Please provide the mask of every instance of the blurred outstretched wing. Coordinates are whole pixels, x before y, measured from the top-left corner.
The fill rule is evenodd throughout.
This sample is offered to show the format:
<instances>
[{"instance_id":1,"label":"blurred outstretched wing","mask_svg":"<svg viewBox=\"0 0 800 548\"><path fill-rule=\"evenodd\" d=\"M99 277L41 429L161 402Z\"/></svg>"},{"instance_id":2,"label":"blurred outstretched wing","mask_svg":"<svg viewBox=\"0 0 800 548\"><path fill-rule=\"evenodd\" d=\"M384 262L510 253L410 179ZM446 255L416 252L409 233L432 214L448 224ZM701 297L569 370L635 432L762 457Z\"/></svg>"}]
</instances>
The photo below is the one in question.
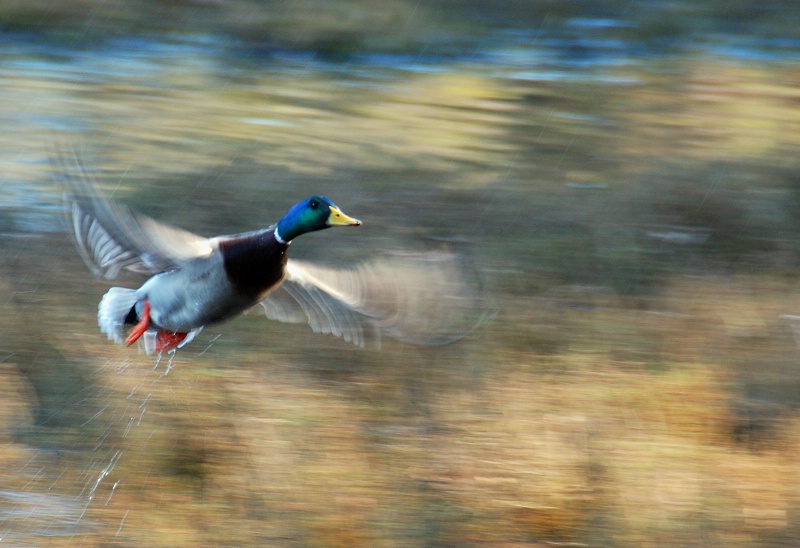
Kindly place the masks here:
<instances>
[{"instance_id":1,"label":"blurred outstretched wing","mask_svg":"<svg viewBox=\"0 0 800 548\"><path fill-rule=\"evenodd\" d=\"M58 178L62 181L67 218L79 252L87 265L96 276L114 280L124 269L134 273L151 275L174 267L181 261L210 254L213 250L212 241L189 232L154 220L144 215L139 214L106 199L102 196L77 156L75 153L68 158L62 155L59 159Z\"/></svg>"},{"instance_id":2,"label":"blurred outstretched wing","mask_svg":"<svg viewBox=\"0 0 800 548\"><path fill-rule=\"evenodd\" d=\"M363 347L367 338L384 334L405 342L428 345L446 344L462 338L487 319L490 313L485 297L476 283L471 282L457 255L443 252L393 254L349 269L326 268L305 262L290 260L287 265L287 274L282 285L260 303L269 319L298 323L307 322L315 332L335 335Z\"/></svg>"}]
</instances>

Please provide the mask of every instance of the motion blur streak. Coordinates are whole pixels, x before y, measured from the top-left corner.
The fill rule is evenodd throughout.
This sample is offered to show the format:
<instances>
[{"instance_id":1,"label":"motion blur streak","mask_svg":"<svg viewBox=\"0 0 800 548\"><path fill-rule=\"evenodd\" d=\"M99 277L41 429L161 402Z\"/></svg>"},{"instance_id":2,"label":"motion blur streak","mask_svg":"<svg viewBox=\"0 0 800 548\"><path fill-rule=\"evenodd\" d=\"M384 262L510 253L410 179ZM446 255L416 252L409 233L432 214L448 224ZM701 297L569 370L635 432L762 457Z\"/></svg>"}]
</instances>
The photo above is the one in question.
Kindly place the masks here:
<instances>
[{"instance_id":1,"label":"motion blur streak","mask_svg":"<svg viewBox=\"0 0 800 548\"><path fill-rule=\"evenodd\" d=\"M800 7L791 2L629 2L422 0L353 0L153 2L49 2L13 0L0 3L0 173L0 289L0 539L12 545L151 546L794 546L800 536L800 367L799 237L800 171ZM161 361L109 344L96 328L97 301L109 285L92 277L71 245L49 163L55 143L76 143L106 197L203 236L242 231L275 221L295 199L326 194L364 223L345 243L332 229L292 244L291 256L302 262L330 257L319 274L336 278L344 265L362 265L346 276L388 275L420 290L395 302L391 282L377 294L376 325L362 326L363 348L299 325L267 321L259 310L199 334L193 343ZM385 335L374 345L375 329L426 337L442 327L450 344L423 347ZM442 317L428 310L436 299L450 304ZM462 314L476 299L486 314Z\"/></svg>"}]
</instances>

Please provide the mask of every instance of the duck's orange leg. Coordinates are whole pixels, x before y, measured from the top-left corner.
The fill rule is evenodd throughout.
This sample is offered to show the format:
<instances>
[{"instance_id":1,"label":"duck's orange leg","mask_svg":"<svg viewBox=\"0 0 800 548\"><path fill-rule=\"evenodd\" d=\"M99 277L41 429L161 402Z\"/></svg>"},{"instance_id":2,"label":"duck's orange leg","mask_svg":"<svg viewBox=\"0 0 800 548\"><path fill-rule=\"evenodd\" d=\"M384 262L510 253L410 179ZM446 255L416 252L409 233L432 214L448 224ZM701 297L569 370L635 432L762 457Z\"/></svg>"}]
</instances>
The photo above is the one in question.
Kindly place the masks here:
<instances>
[{"instance_id":1,"label":"duck's orange leg","mask_svg":"<svg viewBox=\"0 0 800 548\"><path fill-rule=\"evenodd\" d=\"M130 346L140 338L148 328L150 323L150 307L149 302L145 300L141 316L138 322L131 330L125 342L126 345Z\"/></svg>"},{"instance_id":2,"label":"duck's orange leg","mask_svg":"<svg viewBox=\"0 0 800 548\"><path fill-rule=\"evenodd\" d=\"M161 352L175 348L187 337L188 333L173 332L158 330L156 338L155 352Z\"/></svg>"}]
</instances>

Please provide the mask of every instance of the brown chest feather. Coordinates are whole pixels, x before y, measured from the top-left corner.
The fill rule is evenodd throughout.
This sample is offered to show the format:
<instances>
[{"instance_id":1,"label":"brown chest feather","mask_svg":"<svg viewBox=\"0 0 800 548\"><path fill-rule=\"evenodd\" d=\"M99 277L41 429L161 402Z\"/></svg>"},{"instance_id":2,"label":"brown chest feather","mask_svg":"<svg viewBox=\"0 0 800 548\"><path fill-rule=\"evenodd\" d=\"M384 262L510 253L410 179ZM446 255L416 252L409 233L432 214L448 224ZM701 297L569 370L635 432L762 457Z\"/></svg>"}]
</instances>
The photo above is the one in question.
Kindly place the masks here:
<instances>
[{"instance_id":1,"label":"brown chest feather","mask_svg":"<svg viewBox=\"0 0 800 548\"><path fill-rule=\"evenodd\" d=\"M223 258L225 271L229 280L237 290L246 295L257 297L265 293L282 280L287 259L286 255L287 245L277 242L271 231L267 233L222 241L219 245Z\"/></svg>"}]
</instances>

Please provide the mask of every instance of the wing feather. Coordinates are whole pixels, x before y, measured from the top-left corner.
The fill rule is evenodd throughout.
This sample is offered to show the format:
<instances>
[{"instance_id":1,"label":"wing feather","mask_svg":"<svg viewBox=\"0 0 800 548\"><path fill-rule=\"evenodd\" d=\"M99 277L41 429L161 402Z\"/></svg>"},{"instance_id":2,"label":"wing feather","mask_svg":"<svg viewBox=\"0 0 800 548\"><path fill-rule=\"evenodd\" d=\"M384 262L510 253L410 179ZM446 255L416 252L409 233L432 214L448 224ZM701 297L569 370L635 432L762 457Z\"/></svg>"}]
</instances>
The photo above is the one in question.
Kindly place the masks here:
<instances>
[{"instance_id":1,"label":"wing feather","mask_svg":"<svg viewBox=\"0 0 800 548\"><path fill-rule=\"evenodd\" d=\"M490 307L484 294L473 280L457 254L446 252L393 254L349 269L329 268L302 261L289 260L284 283L261 303L266 315L272 319L288 322L307 322L315 332L332 334L363 347L370 329L379 336L384 334L409 343L432 345L444 344L458 340L482 323L490 314Z\"/></svg>"},{"instance_id":2,"label":"wing feather","mask_svg":"<svg viewBox=\"0 0 800 548\"><path fill-rule=\"evenodd\" d=\"M214 249L214 241L157 221L144 215L136 213L103 197L77 155L74 151L71 156L61 155L58 160L58 175L64 190L64 198L73 236L80 254L87 265L96 276L107 279L115 279L124 270L139 274L150 275L173 268L183 261L211 254Z\"/></svg>"}]
</instances>

